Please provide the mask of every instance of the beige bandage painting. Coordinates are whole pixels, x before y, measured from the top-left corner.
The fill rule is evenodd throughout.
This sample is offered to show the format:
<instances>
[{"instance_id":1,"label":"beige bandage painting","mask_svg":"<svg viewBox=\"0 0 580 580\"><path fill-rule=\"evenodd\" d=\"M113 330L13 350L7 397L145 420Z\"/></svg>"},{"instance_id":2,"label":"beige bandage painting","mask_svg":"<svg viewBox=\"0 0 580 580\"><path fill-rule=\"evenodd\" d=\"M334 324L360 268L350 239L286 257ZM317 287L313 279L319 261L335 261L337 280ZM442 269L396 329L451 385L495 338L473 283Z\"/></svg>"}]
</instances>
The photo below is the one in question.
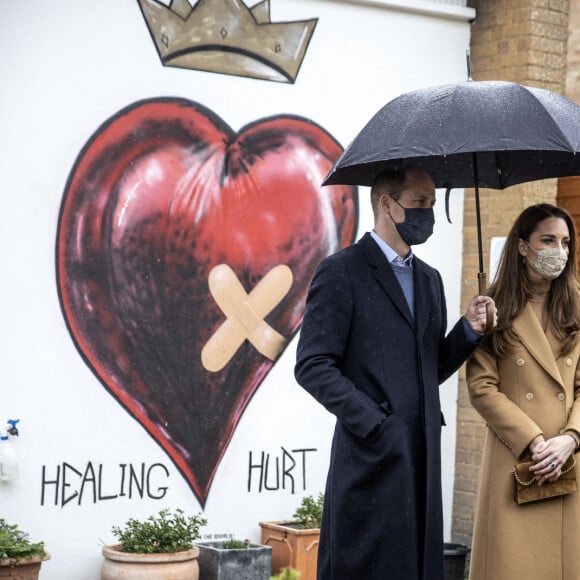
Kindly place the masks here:
<instances>
[{"instance_id":1,"label":"beige bandage painting","mask_svg":"<svg viewBox=\"0 0 580 580\"><path fill-rule=\"evenodd\" d=\"M210 338L202 350L201 357L203 366L210 372L217 372L223 369L246 339L263 355L274 362L284 348L287 340L263 319L280 303L290 290L293 278L290 268L280 264L268 272L248 295L233 270L227 264L221 264L211 269L208 282L211 295L227 318Z\"/></svg>"}]
</instances>

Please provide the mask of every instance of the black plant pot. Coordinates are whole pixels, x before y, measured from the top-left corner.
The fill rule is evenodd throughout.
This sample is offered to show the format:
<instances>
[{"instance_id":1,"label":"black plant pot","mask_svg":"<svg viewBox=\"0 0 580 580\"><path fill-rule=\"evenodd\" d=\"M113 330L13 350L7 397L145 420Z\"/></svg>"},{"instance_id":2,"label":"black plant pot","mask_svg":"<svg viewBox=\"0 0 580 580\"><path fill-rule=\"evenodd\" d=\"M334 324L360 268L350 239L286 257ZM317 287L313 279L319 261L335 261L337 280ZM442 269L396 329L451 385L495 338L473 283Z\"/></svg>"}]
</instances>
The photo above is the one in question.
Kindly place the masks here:
<instances>
[{"instance_id":1,"label":"black plant pot","mask_svg":"<svg viewBox=\"0 0 580 580\"><path fill-rule=\"evenodd\" d=\"M464 580L466 563L467 547L461 544L451 543L444 543L444 580Z\"/></svg>"}]
</instances>

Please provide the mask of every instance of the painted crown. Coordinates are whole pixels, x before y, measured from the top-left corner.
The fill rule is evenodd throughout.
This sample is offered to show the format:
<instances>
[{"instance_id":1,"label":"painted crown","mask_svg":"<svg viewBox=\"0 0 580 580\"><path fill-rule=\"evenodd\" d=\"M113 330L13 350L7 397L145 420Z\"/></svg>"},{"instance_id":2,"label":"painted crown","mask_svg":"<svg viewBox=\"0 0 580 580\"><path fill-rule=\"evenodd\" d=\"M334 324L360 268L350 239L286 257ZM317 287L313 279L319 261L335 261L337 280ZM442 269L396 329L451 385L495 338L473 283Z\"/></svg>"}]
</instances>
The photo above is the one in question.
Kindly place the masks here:
<instances>
[{"instance_id":1,"label":"painted crown","mask_svg":"<svg viewBox=\"0 0 580 580\"><path fill-rule=\"evenodd\" d=\"M146 21L163 65L181 68L193 69L281 82L294 83L318 19L278 23L270 23L270 0L264 0L250 9L240 0L199 0L194 7L186 0L171 0L169 7L157 0L138 0L141 10Z\"/></svg>"}]
</instances>

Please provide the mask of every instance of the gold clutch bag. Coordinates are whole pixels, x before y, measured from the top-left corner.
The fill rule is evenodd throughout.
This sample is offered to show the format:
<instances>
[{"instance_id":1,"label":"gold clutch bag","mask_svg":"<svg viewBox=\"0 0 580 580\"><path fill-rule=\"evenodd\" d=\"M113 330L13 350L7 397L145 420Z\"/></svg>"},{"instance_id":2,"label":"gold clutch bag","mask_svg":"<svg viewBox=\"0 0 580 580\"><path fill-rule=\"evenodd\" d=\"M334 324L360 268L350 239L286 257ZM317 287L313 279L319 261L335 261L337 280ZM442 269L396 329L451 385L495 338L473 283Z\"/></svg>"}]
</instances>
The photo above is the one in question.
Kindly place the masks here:
<instances>
[{"instance_id":1,"label":"gold clutch bag","mask_svg":"<svg viewBox=\"0 0 580 580\"><path fill-rule=\"evenodd\" d=\"M538 486L533 474L529 469L535 462L529 461L516 464L512 469L512 473L514 477L514 482L515 500L517 504L522 504L551 498L572 493L577 491L577 485L575 467L575 458L572 454L563 466L561 475L559 479L553 482L544 482L542 486Z\"/></svg>"}]
</instances>

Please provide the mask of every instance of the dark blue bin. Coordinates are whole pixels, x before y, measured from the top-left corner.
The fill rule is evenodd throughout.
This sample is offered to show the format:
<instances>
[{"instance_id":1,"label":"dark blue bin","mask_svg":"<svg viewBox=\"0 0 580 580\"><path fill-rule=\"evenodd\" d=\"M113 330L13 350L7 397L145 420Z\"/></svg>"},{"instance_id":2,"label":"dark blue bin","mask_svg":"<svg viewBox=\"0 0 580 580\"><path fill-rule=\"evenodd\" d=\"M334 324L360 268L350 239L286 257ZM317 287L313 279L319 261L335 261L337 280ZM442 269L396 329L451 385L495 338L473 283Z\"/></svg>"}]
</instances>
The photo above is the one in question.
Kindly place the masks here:
<instances>
[{"instance_id":1,"label":"dark blue bin","mask_svg":"<svg viewBox=\"0 0 580 580\"><path fill-rule=\"evenodd\" d=\"M453 543L444 543L444 580L464 580L465 576L465 568L466 564L467 548L465 545Z\"/></svg>"}]
</instances>

